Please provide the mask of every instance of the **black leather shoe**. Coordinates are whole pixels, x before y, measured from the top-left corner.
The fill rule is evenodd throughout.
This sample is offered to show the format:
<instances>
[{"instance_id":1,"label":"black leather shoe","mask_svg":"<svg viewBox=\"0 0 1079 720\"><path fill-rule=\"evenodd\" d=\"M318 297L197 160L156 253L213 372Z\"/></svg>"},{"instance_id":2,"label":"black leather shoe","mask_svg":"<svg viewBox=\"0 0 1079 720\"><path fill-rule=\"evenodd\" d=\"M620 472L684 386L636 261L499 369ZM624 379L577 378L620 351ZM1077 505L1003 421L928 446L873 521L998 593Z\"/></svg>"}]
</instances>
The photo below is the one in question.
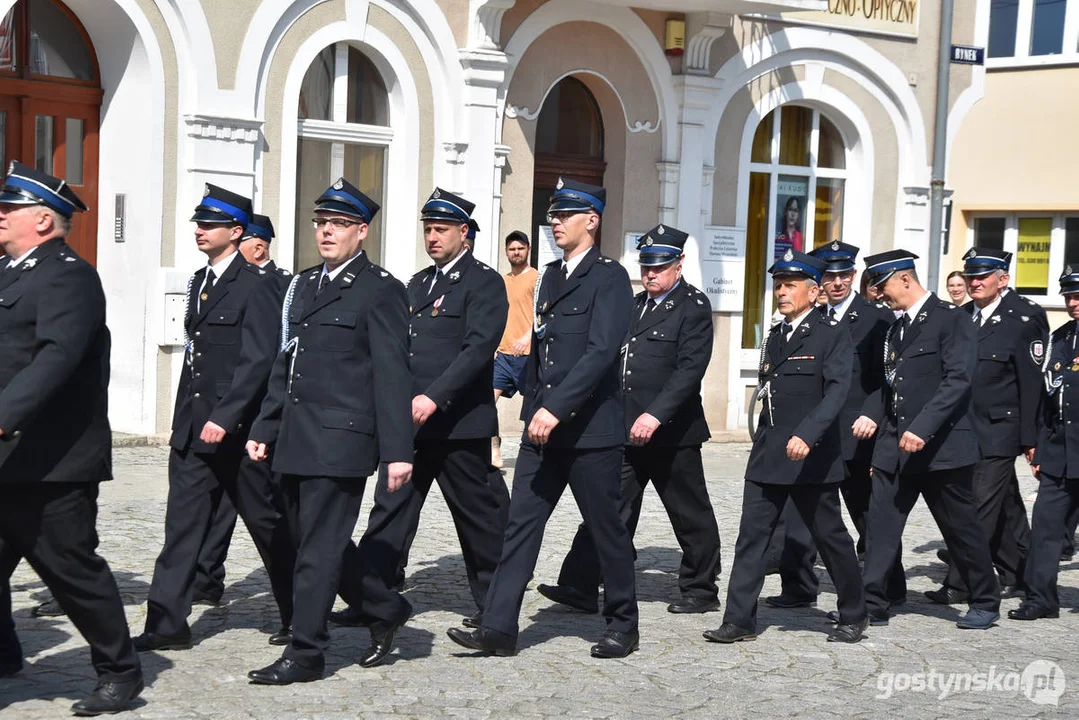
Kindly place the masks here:
<instances>
[{"instance_id":1,"label":"black leather shoe","mask_svg":"<svg viewBox=\"0 0 1079 720\"><path fill-rule=\"evenodd\" d=\"M639 648L639 632L624 633L615 631L607 631L602 639L589 650L592 657L606 659L626 657Z\"/></svg>"},{"instance_id":2,"label":"black leather shoe","mask_svg":"<svg viewBox=\"0 0 1079 720\"><path fill-rule=\"evenodd\" d=\"M465 627L473 629L481 628L483 616L482 612L478 611L470 616L468 616L462 619L461 624Z\"/></svg>"},{"instance_id":3,"label":"black leather shoe","mask_svg":"<svg viewBox=\"0 0 1079 720\"><path fill-rule=\"evenodd\" d=\"M12 661L0 662L0 678L4 678L13 676L22 670L23 666L22 660Z\"/></svg>"},{"instance_id":4,"label":"black leather shoe","mask_svg":"<svg viewBox=\"0 0 1079 720\"><path fill-rule=\"evenodd\" d=\"M1074 553L1065 551L1061 553L1060 560L1062 562L1071 562L1074 557Z\"/></svg>"},{"instance_id":5,"label":"black leather shoe","mask_svg":"<svg viewBox=\"0 0 1079 720\"><path fill-rule=\"evenodd\" d=\"M795 608L810 607L816 604L816 598L801 598L785 594L781 594L777 596L771 596L764 598L764 602L771 607L780 608Z\"/></svg>"},{"instance_id":6,"label":"black leather shoe","mask_svg":"<svg viewBox=\"0 0 1079 720\"><path fill-rule=\"evenodd\" d=\"M140 652L167 650L185 650L192 647L191 635L185 635L167 636L149 632L145 632L133 638L133 643L136 650Z\"/></svg>"},{"instance_id":7,"label":"black leather shoe","mask_svg":"<svg viewBox=\"0 0 1079 720\"><path fill-rule=\"evenodd\" d=\"M1025 588L1017 584L1012 585L1002 585L1000 588L1000 597L1003 599L1020 598L1025 597L1026 593Z\"/></svg>"},{"instance_id":8,"label":"black leather shoe","mask_svg":"<svg viewBox=\"0 0 1079 720\"><path fill-rule=\"evenodd\" d=\"M924 592L925 597L935 603L945 605L961 604L967 602L969 596L966 592L946 586L944 586L937 590L929 591Z\"/></svg>"},{"instance_id":9,"label":"black leather shoe","mask_svg":"<svg viewBox=\"0 0 1079 720\"><path fill-rule=\"evenodd\" d=\"M447 633L451 640L464 647L469 649L499 656L512 656L516 654L516 638L506 634L484 628L480 628L471 632L455 628L450 628Z\"/></svg>"},{"instance_id":10,"label":"black leather shoe","mask_svg":"<svg viewBox=\"0 0 1079 720\"><path fill-rule=\"evenodd\" d=\"M1031 621L1046 618L1054 619L1059 617L1059 610L1051 610L1035 604L1024 602L1016 609L1007 612L1009 619L1025 621Z\"/></svg>"},{"instance_id":11,"label":"black leather shoe","mask_svg":"<svg viewBox=\"0 0 1079 720\"><path fill-rule=\"evenodd\" d=\"M75 716L92 716L115 713L125 710L144 688L144 681L140 678L125 682L99 681L92 692L86 697L72 705L72 710Z\"/></svg>"},{"instance_id":12,"label":"black leather shoe","mask_svg":"<svg viewBox=\"0 0 1079 720\"><path fill-rule=\"evenodd\" d=\"M337 625L353 627L368 627L374 620L362 612L359 608L353 607L349 607L342 611L334 612L329 613L329 621Z\"/></svg>"},{"instance_id":13,"label":"black leather shoe","mask_svg":"<svg viewBox=\"0 0 1079 720\"><path fill-rule=\"evenodd\" d=\"M371 628L372 643L363 653L359 661L360 666L366 668L375 667L383 662L393 649L396 635L408 620L410 613L405 613L397 622L379 629Z\"/></svg>"},{"instance_id":14,"label":"black leather shoe","mask_svg":"<svg viewBox=\"0 0 1079 720\"><path fill-rule=\"evenodd\" d=\"M591 597L573 588L566 586L539 584L536 589L540 594L553 601L573 608L586 613L593 614L598 612L598 602L595 596Z\"/></svg>"},{"instance_id":15,"label":"black leather shoe","mask_svg":"<svg viewBox=\"0 0 1079 720\"><path fill-rule=\"evenodd\" d=\"M757 635L755 631L739 627L730 623L723 623L720 627L714 630L704 631L703 636L709 641L728 644L737 642L752 641L756 639Z\"/></svg>"},{"instance_id":16,"label":"black leather shoe","mask_svg":"<svg viewBox=\"0 0 1079 720\"><path fill-rule=\"evenodd\" d=\"M890 621L890 616L887 612L883 613L871 613L869 615L869 624L872 626L888 626ZM838 611L829 611L826 616L830 622L838 624L840 621L840 617Z\"/></svg>"},{"instance_id":17,"label":"black leather shoe","mask_svg":"<svg viewBox=\"0 0 1079 720\"><path fill-rule=\"evenodd\" d=\"M667 606L668 612L677 614L700 613L706 613L719 609L721 604L718 598L700 597L688 597Z\"/></svg>"},{"instance_id":18,"label":"black leather shoe","mask_svg":"<svg viewBox=\"0 0 1079 720\"><path fill-rule=\"evenodd\" d=\"M292 629L290 625L289 627L283 627L269 637L268 642L270 645L277 646L283 646L290 645L292 640Z\"/></svg>"},{"instance_id":19,"label":"black leather shoe","mask_svg":"<svg viewBox=\"0 0 1079 720\"><path fill-rule=\"evenodd\" d=\"M946 549L937 549L936 554L937 558L942 562L948 565L952 565L951 564L950 552Z\"/></svg>"},{"instance_id":20,"label":"black leather shoe","mask_svg":"<svg viewBox=\"0 0 1079 720\"><path fill-rule=\"evenodd\" d=\"M998 612L977 608L971 608L956 621L956 626L961 629L968 629L985 630L991 628L1000 617Z\"/></svg>"},{"instance_id":21,"label":"black leather shoe","mask_svg":"<svg viewBox=\"0 0 1079 720\"><path fill-rule=\"evenodd\" d=\"M838 624L827 637L827 642L857 643L863 636L870 623L870 616L868 615L857 623L849 624Z\"/></svg>"},{"instance_id":22,"label":"black leather shoe","mask_svg":"<svg viewBox=\"0 0 1079 720\"><path fill-rule=\"evenodd\" d=\"M321 679L323 672L322 668L314 669L305 667L287 658L282 657L269 666L248 672L248 676L253 684L276 685L286 685L299 682L309 682Z\"/></svg>"},{"instance_id":23,"label":"black leather shoe","mask_svg":"<svg viewBox=\"0 0 1079 720\"><path fill-rule=\"evenodd\" d=\"M50 599L32 608L31 613L32 617L60 617L66 614L55 599L51 598Z\"/></svg>"}]
</instances>

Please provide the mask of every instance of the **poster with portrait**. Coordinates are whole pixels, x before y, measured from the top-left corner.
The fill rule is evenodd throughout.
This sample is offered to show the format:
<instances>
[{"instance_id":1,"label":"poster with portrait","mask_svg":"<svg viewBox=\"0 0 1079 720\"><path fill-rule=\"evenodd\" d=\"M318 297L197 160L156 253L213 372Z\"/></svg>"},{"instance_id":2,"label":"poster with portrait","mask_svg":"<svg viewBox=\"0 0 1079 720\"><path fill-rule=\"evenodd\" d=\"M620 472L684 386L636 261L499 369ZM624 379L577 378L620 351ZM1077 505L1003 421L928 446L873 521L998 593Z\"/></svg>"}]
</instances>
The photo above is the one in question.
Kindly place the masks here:
<instances>
[{"instance_id":1,"label":"poster with portrait","mask_svg":"<svg viewBox=\"0 0 1079 720\"><path fill-rule=\"evenodd\" d=\"M806 202L808 193L808 179L800 177L780 176L777 183L776 220L774 248L774 259L778 260L790 249L801 252L806 252L804 239Z\"/></svg>"}]
</instances>

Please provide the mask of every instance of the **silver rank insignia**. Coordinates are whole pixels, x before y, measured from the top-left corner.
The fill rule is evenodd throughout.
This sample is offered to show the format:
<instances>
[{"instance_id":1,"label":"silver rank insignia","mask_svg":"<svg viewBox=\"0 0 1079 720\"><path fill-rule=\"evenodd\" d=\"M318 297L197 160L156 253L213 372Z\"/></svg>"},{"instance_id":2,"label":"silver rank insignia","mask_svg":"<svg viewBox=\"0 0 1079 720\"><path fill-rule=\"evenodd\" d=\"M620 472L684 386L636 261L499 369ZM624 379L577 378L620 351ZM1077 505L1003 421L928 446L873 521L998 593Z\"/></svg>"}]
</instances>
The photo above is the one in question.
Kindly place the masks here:
<instances>
[{"instance_id":1,"label":"silver rank insignia","mask_svg":"<svg viewBox=\"0 0 1079 720\"><path fill-rule=\"evenodd\" d=\"M203 197L207 197L210 195L211 191L208 183L204 186L204 190Z\"/></svg>"},{"instance_id":2,"label":"silver rank insignia","mask_svg":"<svg viewBox=\"0 0 1079 720\"><path fill-rule=\"evenodd\" d=\"M1064 273L1065 275L1069 275L1073 274L1073 270L1072 266L1068 265L1064 267Z\"/></svg>"},{"instance_id":3,"label":"silver rank insignia","mask_svg":"<svg viewBox=\"0 0 1079 720\"><path fill-rule=\"evenodd\" d=\"M657 229L657 234L662 235L666 234L665 233L665 229L661 224Z\"/></svg>"},{"instance_id":4,"label":"silver rank insignia","mask_svg":"<svg viewBox=\"0 0 1079 720\"><path fill-rule=\"evenodd\" d=\"M964 259L971 259L975 257L976 257L977 253L975 249L971 248L964 256Z\"/></svg>"},{"instance_id":5,"label":"silver rank insignia","mask_svg":"<svg viewBox=\"0 0 1079 720\"><path fill-rule=\"evenodd\" d=\"M440 190L436 188L434 192L432 194L432 198L437 199L439 199L441 196Z\"/></svg>"},{"instance_id":6,"label":"silver rank insignia","mask_svg":"<svg viewBox=\"0 0 1079 720\"><path fill-rule=\"evenodd\" d=\"M556 190L562 190L564 186L564 182L562 178L560 177L557 182L556 185Z\"/></svg>"},{"instance_id":7,"label":"silver rank insignia","mask_svg":"<svg viewBox=\"0 0 1079 720\"><path fill-rule=\"evenodd\" d=\"M388 272L384 271L380 271L381 278L382 277L386 277L388 276Z\"/></svg>"},{"instance_id":8,"label":"silver rank insignia","mask_svg":"<svg viewBox=\"0 0 1079 720\"><path fill-rule=\"evenodd\" d=\"M791 262L794 258L792 250L788 248L784 255L782 259L787 262Z\"/></svg>"},{"instance_id":9,"label":"silver rank insignia","mask_svg":"<svg viewBox=\"0 0 1079 720\"><path fill-rule=\"evenodd\" d=\"M455 281L459 279L460 275L460 271L453 271L449 276L449 277L451 281Z\"/></svg>"},{"instance_id":10,"label":"silver rank insignia","mask_svg":"<svg viewBox=\"0 0 1079 720\"><path fill-rule=\"evenodd\" d=\"M653 239L650 237L646 239L645 244L648 246L652 246L654 243Z\"/></svg>"},{"instance_id":11,"label":"silver rank insignia","mask_svg":"<svg viewBox=\"0 0 1079 720\"><path fill-rule=\"evenodd\" d=\"M1058 360L1053 366L1053 370L1055 371L1059 371L1061 367L1061 364Z\"/></svg>"},{"instance_id":12,"label":"silver rank insignia","mask_svg":"<svg viewBox=\"0 0 1079 720\"><path fill-rule=\"evenodd\" d=\"M838 241L834 241L831 245L831 249L834 251L838 251L840 248L839 243Z\"/></svg>"},{"instance_id":13,"label":"silver rank insignia","mask_svg":"<svg viewBox=\"0 0 1079 720\"><path fill-rule=\"evenodd\" d=\"M343 180L339 178L333 185L333 189L338 190L344 189L343 188Z\"/></svg>"}]
</instances>

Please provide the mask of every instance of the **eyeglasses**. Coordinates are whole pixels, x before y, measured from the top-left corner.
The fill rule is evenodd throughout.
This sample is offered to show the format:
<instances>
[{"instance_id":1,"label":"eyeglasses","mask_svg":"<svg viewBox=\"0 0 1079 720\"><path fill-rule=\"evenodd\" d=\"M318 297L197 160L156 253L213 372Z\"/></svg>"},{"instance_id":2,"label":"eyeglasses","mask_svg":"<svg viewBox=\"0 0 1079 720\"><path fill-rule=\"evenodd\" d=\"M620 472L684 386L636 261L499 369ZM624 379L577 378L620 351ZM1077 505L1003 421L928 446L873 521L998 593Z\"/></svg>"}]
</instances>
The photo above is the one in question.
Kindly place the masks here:
<instances>
[{"instance_id":1,"label":"eyeglasses","mask_svg":"<svg viewBox=\"0 0 1079 720\"><path fill-rule=\"evenodd\" d=\"M319 229L325 224L328 223L336 230L344 230L356 225L362 224L361 222L342 218L312 218L312 223L314 228Z\"/></svg>"},{"instance_id":2,"label":"eyeglasses","mask_svg":"<svg viewBox=\"0 0 1079 720\"><path fill-rule=\"evenodd\" d=\"M571 217L588 212L583 210L576 210L574 211L553 211L547 213L546 217L548 224L552 224L556 222L563 224Z\"/></svg>"}]
</instances>

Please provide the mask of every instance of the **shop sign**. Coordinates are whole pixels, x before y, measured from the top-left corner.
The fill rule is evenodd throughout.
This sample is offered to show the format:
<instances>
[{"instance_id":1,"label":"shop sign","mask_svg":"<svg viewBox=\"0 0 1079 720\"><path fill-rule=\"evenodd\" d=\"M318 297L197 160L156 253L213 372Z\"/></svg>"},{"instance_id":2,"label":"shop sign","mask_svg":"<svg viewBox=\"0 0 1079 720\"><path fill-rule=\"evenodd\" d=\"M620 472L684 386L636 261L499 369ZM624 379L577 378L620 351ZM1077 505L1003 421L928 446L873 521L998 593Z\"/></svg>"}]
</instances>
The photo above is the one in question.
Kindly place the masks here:
<instances>
[{"instance_id":1,"label":"shop sign","mask_svg":"<svg viewBox=\"0 0 1079 720\"><path fill-rule=\"evenodd\" d=\"M918 19L920 0L827 0L827 10L801 11L782 13L779 18L785 20L825 25L830 25L859 30L916 36L918 32Z\"/></svg>"},{"instance_id":2,"label":"shop sign","mask_svg":"<svg viewBox=\"0 0 1079 720\"><path fill-rule=\"evenodd\" d=\"M704 228L700 251L702 274L702 289L710 300L714 312L742 312L745 272L746 228L730 227L708 226Z\"/></svg>"}]
</instances>

